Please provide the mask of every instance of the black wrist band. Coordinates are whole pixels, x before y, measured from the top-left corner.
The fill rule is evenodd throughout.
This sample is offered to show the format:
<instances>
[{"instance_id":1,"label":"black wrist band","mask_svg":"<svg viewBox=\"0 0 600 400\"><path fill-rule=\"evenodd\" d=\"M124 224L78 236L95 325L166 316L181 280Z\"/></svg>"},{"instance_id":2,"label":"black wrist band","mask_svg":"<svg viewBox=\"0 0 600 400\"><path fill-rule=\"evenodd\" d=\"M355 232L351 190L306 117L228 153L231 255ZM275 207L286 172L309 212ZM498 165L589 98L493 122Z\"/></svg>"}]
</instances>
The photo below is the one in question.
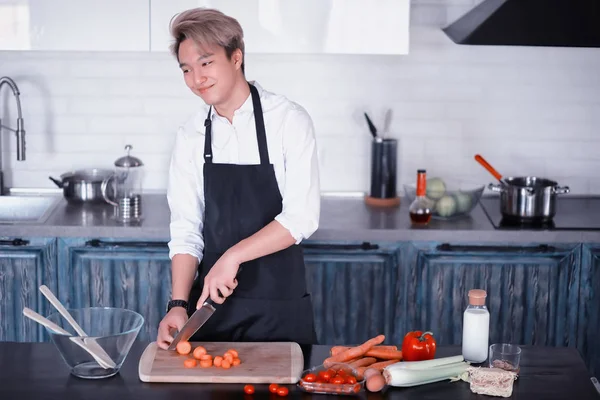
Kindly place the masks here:
<instances>
[{"instance_id":1,"label":"black wrist band","mask_svg":"<svg viewBox=\"0 0 600 400\"><path fill-rule=\"evenodd\" d=\"M168 302L167 307L167 312L168 312L174 307L182 307L186 309L186 312L188 307L188 302L184 300L172 300Z\"/></svg>"}]
</instances>

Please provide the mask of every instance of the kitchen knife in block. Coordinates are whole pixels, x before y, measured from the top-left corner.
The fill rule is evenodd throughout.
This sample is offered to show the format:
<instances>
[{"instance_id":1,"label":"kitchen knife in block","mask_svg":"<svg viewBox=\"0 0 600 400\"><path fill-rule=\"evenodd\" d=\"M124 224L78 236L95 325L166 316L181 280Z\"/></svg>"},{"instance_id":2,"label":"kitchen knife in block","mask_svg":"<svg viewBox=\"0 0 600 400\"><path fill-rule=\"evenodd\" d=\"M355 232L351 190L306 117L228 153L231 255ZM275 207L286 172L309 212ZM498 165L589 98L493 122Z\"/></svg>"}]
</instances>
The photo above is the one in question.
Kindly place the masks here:
<instances>
[{"instance_id":1,"label":"kitchen knife in block","mask_svg":"<svg viewBox=\"0 0 600 400\"><path fill-rule=\"evenodd\" d=\"M221 383L268 384L272 383L285 384L294 384L298 382L304 369L304 358L302 350L299 344L294 342L190 342L192 349L202 345L211 356L223 355L228 349L236 349L241 363L227 369L213 366L206 368L198 366L191 368L185 368L184 363L192 354L184 355L159 348L156 342L151 342L146 347L139 361L138 368L139 379L144 382L179 383Z\"/></svg>"}]
</instances>

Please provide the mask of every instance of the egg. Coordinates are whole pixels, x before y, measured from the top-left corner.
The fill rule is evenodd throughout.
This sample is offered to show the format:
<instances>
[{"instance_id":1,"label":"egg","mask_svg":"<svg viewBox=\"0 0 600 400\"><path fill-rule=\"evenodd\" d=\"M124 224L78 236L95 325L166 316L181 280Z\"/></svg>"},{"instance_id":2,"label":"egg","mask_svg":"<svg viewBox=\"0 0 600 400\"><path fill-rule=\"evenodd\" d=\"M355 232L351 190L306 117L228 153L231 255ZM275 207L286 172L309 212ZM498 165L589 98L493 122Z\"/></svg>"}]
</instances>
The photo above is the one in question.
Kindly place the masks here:
<instances>
[{"instance_id":1,"label":"egg","mask_svg":"<svg viewBox=\"0 0 600 400\"><path fill-rule=\"evenodd\" d=\"M382 374L378 370L372 369L368 369L365 371L366 387L370 392L378 392L382 390L385 386L386 382Z\"/></svg>"}]
</instances>

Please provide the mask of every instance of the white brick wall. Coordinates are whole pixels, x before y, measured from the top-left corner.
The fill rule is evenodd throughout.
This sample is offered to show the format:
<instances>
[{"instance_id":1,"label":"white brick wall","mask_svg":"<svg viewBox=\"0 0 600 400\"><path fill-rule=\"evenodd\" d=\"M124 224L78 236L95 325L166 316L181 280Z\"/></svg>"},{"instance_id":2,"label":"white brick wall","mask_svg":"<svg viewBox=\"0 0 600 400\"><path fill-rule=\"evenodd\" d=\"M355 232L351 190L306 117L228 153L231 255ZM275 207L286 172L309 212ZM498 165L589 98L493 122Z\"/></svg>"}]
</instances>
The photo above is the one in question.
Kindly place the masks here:
<instances>
[{"instance_id":1,"label":"white brick wall","mask_svg":"<svg viewBox=\"0 0 600 400\"><path fill-rule=\"evenodd\" d=\"M472 159L479 152L505 175L535 174L554 178L577 193L600 193L600 73L600 51L596 49L457 46L439 30L481 0L413 0L410 56L247 55L247 79L257 79L265 89L284 94L306 107L316 124L321 165L323 191L365 191L369 188L370 137L361 112L368 111L380 128L387 108L393 110L389 135L400 139L399 184L413 181L417 168L427 168L429 174L486 184L494 179ZM54 187L47 178L73 168L110 167L128 142L147 167L146 189L165 190L168 161L176 126L188 118L200 102L185 86L175 62L168 54L70 53L52 52L0 52L0 75L10 75L20 86L27 133L27 162L17 162L14 135L4 130L1 138L2 166L8 187ZM0 114L5 124L14 124L15 112L8 89L0 92Z\"/></svg>"}]
</instances>

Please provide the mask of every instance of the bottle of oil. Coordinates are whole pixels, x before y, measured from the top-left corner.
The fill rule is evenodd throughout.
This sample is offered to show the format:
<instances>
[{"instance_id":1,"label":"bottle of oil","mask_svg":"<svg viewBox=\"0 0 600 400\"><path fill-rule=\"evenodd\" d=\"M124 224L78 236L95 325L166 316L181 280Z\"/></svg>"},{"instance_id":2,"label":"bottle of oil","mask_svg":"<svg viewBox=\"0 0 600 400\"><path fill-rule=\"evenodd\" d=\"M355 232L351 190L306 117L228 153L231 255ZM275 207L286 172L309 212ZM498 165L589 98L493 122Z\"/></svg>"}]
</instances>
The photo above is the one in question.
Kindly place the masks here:
<instances>
[{"instance_id":1,"label":"bottle of oil","mask_svg":"<svg viewBox=\"0 0 600 400\"><path fill-rule=\"evenodd\" d=\"M433 201L426 197L426 170L422 169L417 171L417 183L415 200L410 204L409 211L410 217L413 224L422 225L428 224L431 219L432 213L432 209L434 205Z\"/></svg>"}]
</instances>

